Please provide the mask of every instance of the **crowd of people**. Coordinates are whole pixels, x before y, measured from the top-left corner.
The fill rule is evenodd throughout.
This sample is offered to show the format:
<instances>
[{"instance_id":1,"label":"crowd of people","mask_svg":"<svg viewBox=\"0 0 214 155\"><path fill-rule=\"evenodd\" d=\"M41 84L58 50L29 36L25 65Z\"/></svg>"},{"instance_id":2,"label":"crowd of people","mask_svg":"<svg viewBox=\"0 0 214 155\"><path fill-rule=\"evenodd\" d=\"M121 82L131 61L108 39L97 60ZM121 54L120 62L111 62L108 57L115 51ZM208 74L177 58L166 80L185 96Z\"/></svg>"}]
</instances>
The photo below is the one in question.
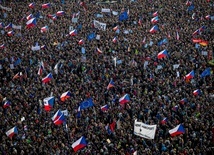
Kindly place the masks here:
<instances>
[{"instance_id":1,"label":"crowd of people","mask_svg":"<svg viewBox=\"0 0 214 155\"><path fill-rule=\"evenodd\" d=\"M166 1L156 0L132 0L104 2L91 1L52 0L48 1L40 0L35 1L34 6L30 9L29 5L33 1L17 1L1 1L0 16L0 42L1 46L0 53L0 98L2 105L0 109L0 151L2 155L16 154L25 155L38 154L65 155L69 154L90 155L129 155L133 154L144 155L211 155L214 151L214 106L213 97L214 92L213 65L208 63L213 58L214 44L214 4L212 0L194 0L189 1L175 0ZM134 120L152 125L157 124L155 139L146 139L134 134ZM56 126L51 119L58 109L69 111L64 124ZM87 145L75 153L71 145L82 136L86 137ZM87 109L81 110L81 117L77 117L79 104L89 98L93 100L94 106ZM55 102L53 108L49 111L44 111L43 99L50 96L55 96ZM168 132L179 124L183 124L186 133L173 137ZM31 14L36 20L36 25L30 29L26 27L27 17ZM16 125L19 133L10 138L5 133ZM119 99L125 94L130 95L130 101L124 105L119 104ZM63 103L60 99L61 94L69 90L72 96ZM44 84L41 79L51 72L54 78L49 82ZM94 20L107 24L105 29L97 28L94 24ZM211 74L202 78L201 74L207 67L211 68ZM161 59L157 58L158 53L167 49L168 55ZM122 12L127 12L128 18L123 20L118 20ZM195 76L188 80L184 77L193 70ZM64 11L64 15L52 18L57 11ZM193 39L205 40L207 44L194 43ZM38 76L38 71L42 62L44 66L42 74ZM149 30L155 25L159 28L153 34ZM114 87L107 89L110 80L114 81ZM104 105L108 105L109 109L104 112L100 108ZM158 15L158 21L152 24L151 19ZM113 123L110 134L105 128ZM44 3L50 3L49 8L41 8ZM41 33L41 28L45 26L49 29L45 32ZM193 90L200 89L200 94L194 95ZM4 107L5 101L10 101L10 106ZM14 24L12 28L4 28L10 23ZM76 30L74 36L68 35L72 30ZM167 118L167 123L161 123L163 118ZM60 66L56 70L55 65L60 61ZM91 34L96 34L91 38L87 37ZM100 11L103 9L110 10L105 12ZM13 31L12 36L7 33ZM199 29L198 33L192 34ZM19 76L14 76L20 72ZM185 102L180 101L185 98ZM117 25L118 29L114 29Z\"/></svg>"}]
</instances>

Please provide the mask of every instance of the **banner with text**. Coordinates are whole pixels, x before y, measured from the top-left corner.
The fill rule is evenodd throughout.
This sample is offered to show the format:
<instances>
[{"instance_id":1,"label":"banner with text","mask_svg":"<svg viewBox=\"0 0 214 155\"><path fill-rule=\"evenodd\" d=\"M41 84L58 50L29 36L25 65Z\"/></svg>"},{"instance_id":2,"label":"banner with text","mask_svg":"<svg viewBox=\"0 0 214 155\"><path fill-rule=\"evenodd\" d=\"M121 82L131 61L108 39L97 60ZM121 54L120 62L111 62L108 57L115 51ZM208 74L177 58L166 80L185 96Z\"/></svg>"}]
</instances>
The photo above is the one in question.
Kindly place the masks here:
<instances>
[{"instance_id":1,"label":"banner with text","mask_svg":"<svg viewBox=\"0 0 214 155\"><path fill-rule=\"evenodd\" d=\"M105 31L106 29L106 23L102 23L96 20L94 20L94 27L100 30Z\"/></svg>"},{"instance_id":2,"label":"banner with text","mask_svg":"<svg viewBox=\"0 0 214 155\"><path fill-rule=\"evenodd\" d=\"M156 131L157 125L148 125L144 123L140 122L139 123L136 119L134 125L134 134L141 137L148 139L154 139Z\"/></svg>"}]
</instances>

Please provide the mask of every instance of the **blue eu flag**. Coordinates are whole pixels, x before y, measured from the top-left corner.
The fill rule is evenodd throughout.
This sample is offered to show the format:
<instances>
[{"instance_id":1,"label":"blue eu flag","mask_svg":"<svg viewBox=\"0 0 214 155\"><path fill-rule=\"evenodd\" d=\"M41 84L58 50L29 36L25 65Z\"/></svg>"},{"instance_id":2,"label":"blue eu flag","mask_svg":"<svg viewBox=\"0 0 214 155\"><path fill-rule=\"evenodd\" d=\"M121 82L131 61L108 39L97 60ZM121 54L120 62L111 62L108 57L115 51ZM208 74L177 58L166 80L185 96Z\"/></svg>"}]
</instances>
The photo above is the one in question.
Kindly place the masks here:
<instances>
[{"instance_id":1,"label":"blue eu flag","mask_svg":"<svg viewBox=\"0 0 214 155\"><path fill-rule=\"evenodd\" d=\"M126 11L122 13L119 15L119 21L123 21L128 19L128 13Z\"/></svg>"},{"instance_id":2,"label":"blue eu flag","mask_svg":"<svg viewBox=\"0 0 214 155\"><path fill-rule=\"evenodd\" d=\"M90 107L94 106L94 104L91 98L88 99L80 103L80 109L86 109Z\"/></svg>"},{"instance_id":3,"label":"blue eu flag","mask_svg":"<svg viewBox=\"0 0 214 155\"><path fill-rule=\"evenodd\" d=\"M94 39L96 37L95 33L90 33L87 37L87 38L89 41Z\"/></svg>"}]
</instances>

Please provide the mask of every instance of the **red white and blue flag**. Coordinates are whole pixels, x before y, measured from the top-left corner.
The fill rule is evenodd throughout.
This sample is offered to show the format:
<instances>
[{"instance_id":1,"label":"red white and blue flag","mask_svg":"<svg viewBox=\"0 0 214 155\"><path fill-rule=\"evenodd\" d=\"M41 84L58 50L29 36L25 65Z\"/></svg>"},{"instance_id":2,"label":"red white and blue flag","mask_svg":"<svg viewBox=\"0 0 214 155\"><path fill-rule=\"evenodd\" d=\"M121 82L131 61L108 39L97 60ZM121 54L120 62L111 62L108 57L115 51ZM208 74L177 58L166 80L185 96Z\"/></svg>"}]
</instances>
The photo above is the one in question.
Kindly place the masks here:
<instances>
[{"instance_id":1,"label":"red white and blue flag","mask_svg":"<svg viewBox=\"0 0 214 155\"><path fill-rule=\"evenodd\" d=\"M36 3L31 3L27 6L30 6L28 7L32 9L33 7L34 9L35 4Z\"/></svg>"},{"instance_id":2,"label":"red white and blue flag","mask_svg":"<svg viewBox=\"0 0 214 155\"><path fill-rule=\"evenodd\" d=\"M48 26L45 26L41 28L41 33L44 33L48 31Z\"/></svg>"},{"instance_id":3,"label":"red white and blue flag","mask_svg":"<svg viewBox=\"0 0 214 155\"><path fill-rule=\"evenodd\" d=\"M60 125L64 123L65 121L65 117L63 112L59 117L59 118L54 121L55 126L56 125Z\"/></svg>"},{"instance_id":4,"label":"red white and blue flag","mask_svg":"<svg viewBox=\"0 0 214 155\"><path fill-rule=\"evenodd\" d=\"M47 76L42 79L43 84L44 83L47 83L51 81L52 77L53 79L52 73L49 73Z\"/></svg>"},{"instance_id":5,"label":"red white and blue flag","mask_svg":"<svg viewBox=\"0 0 214 155\"><path fill-rule=\"evenodd\" d=\"M150 30L149 32L152 33L154 33L158 31L158 26L156 25L154 25Z\"/></svg>"},{"instance_id":6,"label":"red white and blue flag","mask_svg":"<svg viewBox=\"0 0 214 155\"><path fill-rule=\"evenodd\" d=\"M3 105L3 108L8 108L11 104L11 102L7 100L6 100Z\"/></svg>"},{"instance_id":7,"label":"red white and blue flag","mask_svg":"<svg viewBox=\"0 0 214 155\"><path fill-rule=\"evenodd\" d=\"M70 98L71 96L71 95L70 91L68 91L64 93L60 96L60 100L63 102Z\"/></svg>"},{"instance_id":8,"label":"red white and blue flag","mask_svg":"<svg viewBox=\"0 0 214 155\"><path fill-rule=\"evenodd\" d=\"M196 96L200 95L201 93L200 89L197 89L193 91L193 95Z\"/></svg>"},{"instance_id":9,"label":"red white and blue flag","mask_svg":"<svg viewBox=\"0 0 214 155\"><path fill-rule=\"evenodd\" d=\"M44 3L46 4L42 4L42 7L43 9L50 8L51 4L50 6L50 3Z\"/></svg>"},{"instance_id":10,"label":"red white and blue flag","mask_svg":"<svg viewBox=\"0 0 214 155\"><path fill-rule=\"evenodd\" d=\"M119 103L122 104L128 103L130 100L130 98L128 94L125 94L124 96L119 99Z\"/></svg>"},{"instance_id":11,"label":"red white and blue flag","mask_svg":"<svg viewBox=\"0 0 214 155\"><path fill-rule=\"evenodd\" d=\"M169 129L169 134L173 137L178 135L186 133L185 132L185 130L182 124L177 125L175 128L174 128L170 130Z\"/></svg>"},{"instance_id":12,"label":"red white and blue flag","mask_svg":"<svg viewBox=\"0 0 214 155\"><path fill-rule=\"evenodd\" d=\"M79 40L78 44L81 45L85 44L84 43L83 39L82 39L80 40Z\"/></svg>"},{"instance_id":13,"label":"red white and blue flag","mask_svg":"<svg viewBox=\"0 0 214 155\"><path fill-rule=\"evenodd\" d=\"M26 27L29 28L27 29L32 28L36 26L36 20L37 19L34 18L30 19L30 20L26 22Z\"/></svg>"},{"instance_id":14,"label":"red white and blue flag","mask_svg":"<svg viewBox=\"0 0 214 155\"><path fill-rule=\"evenodd\" d=\"M27 16L26 19L29 20L33 18L33 15L31 14Z\"/></svg>"},{"instance_id":15,"label":"red white and blue flag","mask_svg":"<svg viewBox=\"0 0 214 155\"><path fill-rule=\"evenodd\" d=\"M58 118L59 120L59 118L62 114L61 110L58 110L51 119L53 120L51 121L56 121Z\"/></svg>"},{"instance_id":16,"label":"red white and blue flag","mask_svg":"<svg viewBox=\"0 0 214 155\"><path fill-rule=\"evenodd\" d=\"M113 80L114 79L111 79L107 87L108 90L113 87L115 86L115 84Z\"/></svg>"},{"instance_id":17,"label":"red white and blue flag","mask_svg":"<svg viewBox=\"0 0 214 155\"><path fill-rule=\"evenodd\" d=\"M44 104L44 107L45 111L50 111L51 109L52 107L53 109L54 101L55 100L53 96L52 97L48 97L43 100Z\"/></svg>"},{"instance_id":18,"label":"red white and blue flag","mask_svg":"<svg viewBox=\"0 0 214 155\"><path fill-rule=\"evenodd\" d=\"M18 131L16 126L6 132L6 135L12 139L12 137L16 134L18 134Z\"/></svg>"},{"instance_id":19,"label":"red white and blue flag","mask_svg":"<svg viewBox=\"0 0 214 155\"><path fill-rule=\"evenodd\" d=\"M103 106L102 105L101 109L103 112L107 111L109 108L107 104Z\"/></svg>"},{"instance_id":20,"label":"red white and blue flag","mask_svg":"<svg viewBox=\"0 0 214 155\"><path fill-rule=\"evenodd\" d=\"M168 56L168 54L167 50L162 50L164 51L159 52L157 56L159 58L157 59L161 59L164 58Z\"/></svg>"},{"instance_id":21,"label":"red white and blue flag","mask_svg":"<svg viewBox=\"0 0 214 155\"><path fill-rule=\"evenodd\" d=\"M76 152L81 149L85 147L86 145L87 147L87 143L86 140L84 136L82 136L82 137L77 140L77 141L72 144L72 149L73 147L74 152Z\"/></svg>"},{"instance_id":22,"label":"red white and blue flag","mask_svg":"<svg viewBox=\"0 0 214 155\"><path fill-rule=\"evenodd\" d=\"M185 76L186 81L187 80L191 80L190 79L194 78L195 74L194 70L193 70Z\"/></svg>"},{"instance_id":23,"label":"red white and blue flag","mask_svg":"<svg viewBox=\"0 0 214 155\"><path fill-rule=\"evenodd\" d=\"M58 16L62 16L66 13L63 11L59 11L55 14Z\"/></svg>"},{"instance_id":24,"label":"red white and blue flag","mask_svg":"<svg viewBox=\"0 0 214 155\"><path fill-rule=\"evenodd\" d=\"M152 17L151 21L153 24L157 23L159 20L158 16L157 16L153 18Z\"/></svg>"},{"instance_id":25,"label":"red white and blue flag","mask_svg":"<svg viewBox=\"0 0 214 155\"><path fill-rule=\"evenodd\" d=\"M158 11L154 12L153 15L152 13L153 17L158 16Z\"/></svg>"},{"instance_id":26,"label":"red white and blue flag","mask_svg":"<svg viewBox=\"0 0 214 155\"><path fill-rule=\"evenodd\" d=\"M77 30L76 29L72 31L68 34L71 36L76 36L77 34Z\"/></svg>"}]
</instances>

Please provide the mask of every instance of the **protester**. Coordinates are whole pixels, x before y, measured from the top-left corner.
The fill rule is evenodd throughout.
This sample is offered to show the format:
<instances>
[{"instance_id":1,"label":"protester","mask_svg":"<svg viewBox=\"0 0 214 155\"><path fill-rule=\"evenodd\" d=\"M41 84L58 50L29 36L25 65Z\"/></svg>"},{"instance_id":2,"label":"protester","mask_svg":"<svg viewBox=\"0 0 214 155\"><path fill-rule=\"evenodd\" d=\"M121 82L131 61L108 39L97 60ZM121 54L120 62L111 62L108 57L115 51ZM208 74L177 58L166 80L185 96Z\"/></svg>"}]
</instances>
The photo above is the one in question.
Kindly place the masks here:
<instances>
[{"instance_id":1,"label":"protester","mask_svg":"<svg viewBox=\"0 0 214 155\"><path fill-rule=\"evenodd\" d=\"M38 0L34 3L26 1L0 1L1 12L0 17L0 74L1 78L0 97L1 106L0 111L0 149L2 155L17 154L53 154L116 155L129 155L133 154L146 155L178 155L197 154L205 155L214 153L214 121L213 103L214 91L213 65L207 62L212 61L214 48L213 27L214 16L213 12L214 6L213 1L206 0L190 1L185 2L180 0L163 1L157 0L141 0L101 2L91 1L74 1L66 0L42 1ZM157 125L154 139L146 139L133 133L135 120L150 125ZM179 125L184 128L184 132L173 137L170 131Z\"/></svg>"}]
</instances>

